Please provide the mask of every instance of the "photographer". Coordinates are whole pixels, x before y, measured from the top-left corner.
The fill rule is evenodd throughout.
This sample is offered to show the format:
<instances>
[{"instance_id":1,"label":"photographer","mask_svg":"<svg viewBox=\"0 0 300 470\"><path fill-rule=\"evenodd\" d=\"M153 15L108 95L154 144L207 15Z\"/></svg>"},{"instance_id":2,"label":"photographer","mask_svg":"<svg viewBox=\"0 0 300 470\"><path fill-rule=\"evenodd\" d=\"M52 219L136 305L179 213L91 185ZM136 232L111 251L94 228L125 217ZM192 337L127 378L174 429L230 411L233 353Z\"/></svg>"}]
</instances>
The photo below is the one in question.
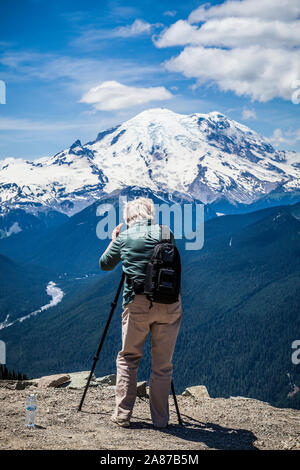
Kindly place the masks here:
<instances>
[{"instance_id":1,"label":"photographer","mask_svg":"<svg viewBox=\"0 0 300 470\"><path fill-rule=\"evenodd\" d=\"M169 418L169 409L168 400L172 377L172 357L182 317L181 298L179 293L178 300L172 303L162 303L149 300L144 293L137 293L137 286L142 285L145 280L145 272L155 246L162 238L162 227L154 222L155 212L153 200L141 197L127 203L124 210L124 220L129 228L120 234L122 224L118 225L112 233L112 241L99 260L101 269L108 271L113 269L121 260L125 278L125 282L123 295L122 332L122 350L118 353L117 360L116 406L111 420L123 427L129 427L136 396L137 376L138 367L142 354L143 346L150 331L151 334L152 354L152 371L149 383L150 408L153 425L159 428L163 428L167 426ZM174 236L169 229L170 243L175 244Z\"/></svg>"}]
</instances>

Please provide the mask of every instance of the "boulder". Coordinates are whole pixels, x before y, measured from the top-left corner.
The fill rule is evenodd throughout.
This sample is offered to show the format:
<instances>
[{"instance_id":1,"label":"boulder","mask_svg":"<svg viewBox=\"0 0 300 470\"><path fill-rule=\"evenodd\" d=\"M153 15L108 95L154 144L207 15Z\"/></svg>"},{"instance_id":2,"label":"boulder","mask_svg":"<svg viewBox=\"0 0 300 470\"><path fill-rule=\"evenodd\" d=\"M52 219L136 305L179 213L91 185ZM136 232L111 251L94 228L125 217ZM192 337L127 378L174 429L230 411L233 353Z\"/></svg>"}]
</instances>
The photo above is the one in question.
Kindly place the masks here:
<instances>
[{"instance_id":1,"label":"boulder","mask_svg":"<svg viewBox=\"0 0 300 470\"><path fill-rule=\"evenodd\" d=\"M39 379L29 379L31 380L27 380L23 381L23 382L25 386L25 388L33 386L36 387L38 387Z\"/></svg>"},{"instance_id":2,"label":"boulder","mask_svg":"<svg viewBox=\"0 0 300 470\"><path fill-rule=\"evenodd\" d=\"M76 389L81 389L85 387L88 378L90 373L90 371L81 371L83 372L79 372L69 373L69 381L64 386L65 388ZM95 375L93 374L91 379L90 386L92 386L99 385L97 384Z\"/></svg>"},{"instance_id":3,"label":"boulder","mask_svg":"<svg viewBox=\"0 0 300 470\"><path fill-rule=\"evenodd\" d=\"M38 388L58 387L63 384L64 384L70 380L70 375L66 374L57 374L55 375L45 376L40 378L38 384Z\"/></svg>"},{"instance_id":4,"label":"boulder","mask_svg":"<svg viewBox=\"0 0 300 470\"><path fill-rule=\"evenodd\" d=\"M195 398L203 399L204 398L210 398L209 394L206 387L202 385L198 386L194 386L186 388L184 392L181 394L184 396L191 396Z\"/></svg>"},{"instance_id":5,"label":"boulder","mask_svg":"<svg viewBox=\"0 0 300 470\"><path fill-rule=\"evenodd\" d=\"M140 397L146 397L148 396L147 391L146 385L146 381L142 381L137 383L137 396Z\"/></svg>"},{"instance_id":6,"label":"boulder","mask_svg":"<svg viewBox=\"0 0 300 470\"><path fill-rule=\"evenodd\" d=\"M0 388L4 388L12 390L24 390L26 386L25 383L25 381L11 380L0 380Z\"/></svg>"},{"instance_id":7,"label":"boulder","mask_svg":"<svg viewBox=\"0 0 300 470\"><path fill-rule=\"evenodd\" d=\"M106 385L115 386L116 384L116 376L115 374L111 374L109 375L97 378L96 381L99 385Z\"/></svg>"},{"instance_id":8,"label":"boulder","mask_svg":"<svg viewBox=\"0 0 300 470\"><path fill-rule=\"evenodd\" d=\"M99 385L97 381L95 380L91 380L89 384L90 387L97 387Z\"/></svg>"}]
</instances>

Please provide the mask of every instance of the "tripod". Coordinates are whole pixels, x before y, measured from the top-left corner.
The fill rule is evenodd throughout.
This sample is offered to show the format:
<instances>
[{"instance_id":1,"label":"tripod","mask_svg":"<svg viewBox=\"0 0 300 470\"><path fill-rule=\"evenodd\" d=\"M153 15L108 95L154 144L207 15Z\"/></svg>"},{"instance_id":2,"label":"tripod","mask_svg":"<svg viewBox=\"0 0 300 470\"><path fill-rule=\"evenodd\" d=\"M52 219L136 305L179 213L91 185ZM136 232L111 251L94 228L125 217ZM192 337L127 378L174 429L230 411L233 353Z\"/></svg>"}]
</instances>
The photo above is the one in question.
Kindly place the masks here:
<instances>
[{"instance_id":1,"label":"tripod","mask_svg":"<svg viewBox=\"0 0 300 470\"><path fill-rule=\"evenodd\" d=\"M98 359L108 330L115 308L117 304L120 293L124 282L125 276L124 272L123 272L115 297L111 305L111 310L99 345L95 357L94 355L94 360L83 394L80 403L78 407L78 412L81 411L89 385L95 370ZM173 396L175 406L179 425L183 425L178 405L174 385L172 380L171 383L171 389Z\"/></svg>"}]
</instances>

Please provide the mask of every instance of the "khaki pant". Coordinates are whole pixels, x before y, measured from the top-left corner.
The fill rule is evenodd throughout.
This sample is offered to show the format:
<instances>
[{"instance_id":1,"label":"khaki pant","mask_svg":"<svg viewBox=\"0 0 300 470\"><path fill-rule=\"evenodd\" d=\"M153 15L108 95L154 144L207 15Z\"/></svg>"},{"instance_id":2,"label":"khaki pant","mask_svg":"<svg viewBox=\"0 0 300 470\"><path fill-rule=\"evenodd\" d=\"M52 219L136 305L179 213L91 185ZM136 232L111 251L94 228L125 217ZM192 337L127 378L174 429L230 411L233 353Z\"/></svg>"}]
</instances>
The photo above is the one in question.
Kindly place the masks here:
<instances>
[{"instance_id":1,"label":"khaki pant","mask_svg":"<svg viewBox=\"0 0 300 470\"><path fill-rule=\"evenodd\" d=\"M167 426L169 418L169 409L168 400L172 377L172 358L182 316L181 297L177 303L167 304L153 303L151 310L149 300L143 295L136 295L133 301L126 306L122 314L122 349L118 354L116 362L117 366L116 403L114 418L130 420L136 397L137 372L143 349L148 333L151 332L152 350L152 372L149 384L150 408L152 421L155 426Z\"/></svg>"}]
</instances>

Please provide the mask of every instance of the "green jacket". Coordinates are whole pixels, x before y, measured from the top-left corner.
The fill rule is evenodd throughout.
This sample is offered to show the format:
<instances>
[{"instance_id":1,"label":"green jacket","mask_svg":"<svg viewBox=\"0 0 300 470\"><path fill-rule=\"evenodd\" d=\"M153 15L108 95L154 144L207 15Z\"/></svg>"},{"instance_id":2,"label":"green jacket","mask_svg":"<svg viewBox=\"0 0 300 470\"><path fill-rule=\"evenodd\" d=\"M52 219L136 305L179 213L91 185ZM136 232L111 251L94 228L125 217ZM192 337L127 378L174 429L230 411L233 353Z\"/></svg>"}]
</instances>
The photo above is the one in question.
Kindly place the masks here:
<instances>
[{"instance_id":1,"label":"green jacket","mask_svg":"<svg viewBox=\"0 0 300 470\"><path fill-rule=\"evenodd\" d=\"M161 238L161 228L159 224L152 224L145 218L134 223L126 230L120 233L108 251L100 257L99 263L102 270L109 271L113 269L121 260L124 273L132 279L144 280L147 263L150 259L155 245ZM125 278L123 297L123 308L132 301L135 295L132 286L128 284L126 277ZM170 230L170 238L172 243L176 244L173 233Z\"/></svg>"}]
</instances>

